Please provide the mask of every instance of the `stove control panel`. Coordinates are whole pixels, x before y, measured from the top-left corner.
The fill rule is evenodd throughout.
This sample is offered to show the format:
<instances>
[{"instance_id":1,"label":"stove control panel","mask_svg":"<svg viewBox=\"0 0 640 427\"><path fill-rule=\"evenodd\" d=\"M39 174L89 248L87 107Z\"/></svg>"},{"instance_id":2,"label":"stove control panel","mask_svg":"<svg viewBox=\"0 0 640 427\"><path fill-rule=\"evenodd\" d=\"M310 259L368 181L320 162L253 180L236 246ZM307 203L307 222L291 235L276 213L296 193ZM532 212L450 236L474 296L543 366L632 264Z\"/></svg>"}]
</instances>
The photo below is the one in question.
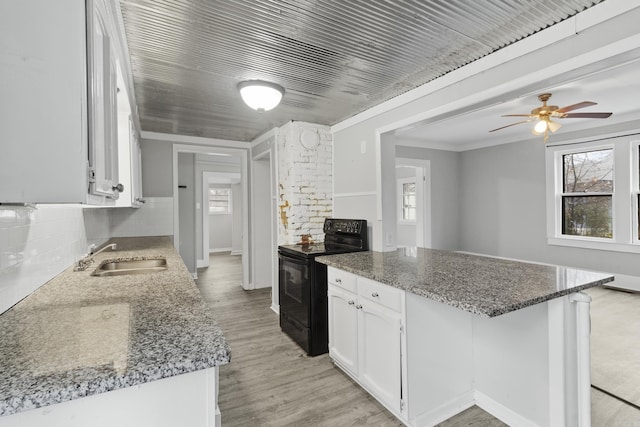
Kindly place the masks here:
<instances>
[{"instance_id":1,"label":"stove control panel","mask_svg":"<svg viewBox=\"0 0 640 427\"><path fill-rule=\"evenodd\" d=\"M331 219L327 218L324 225L323 230L325 234L335 234L340 233L357 234L361 234L364 228L366 233L366 220L340 219Z\"/></svg>"}]
</instances>

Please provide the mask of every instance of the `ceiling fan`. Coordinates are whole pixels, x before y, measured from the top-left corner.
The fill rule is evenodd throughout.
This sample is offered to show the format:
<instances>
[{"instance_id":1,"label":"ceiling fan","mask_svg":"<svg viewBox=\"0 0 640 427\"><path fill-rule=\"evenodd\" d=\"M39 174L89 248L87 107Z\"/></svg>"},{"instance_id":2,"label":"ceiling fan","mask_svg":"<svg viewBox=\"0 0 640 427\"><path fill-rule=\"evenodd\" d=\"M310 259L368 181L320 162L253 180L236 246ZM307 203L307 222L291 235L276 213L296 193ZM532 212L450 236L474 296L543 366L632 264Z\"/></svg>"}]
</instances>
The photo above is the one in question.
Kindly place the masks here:
<instances>
[{"instance_id":1,"label":"ceiling fan","mask_svg":"<svg viewBox=\"0 0 640 427\"><path fill-rule=\"evenodd\" d=\"M516 125L530 122L537 119L538 121L532 131L533 135L544 135L544 142L547 142L549 131L556 132L562 125L550 119L554 119L575 118L607 118L611 116L611 112L572 113L568 112L598 104L595 102L585 101L560 108L556 106L546 104L552 95L551 93L544 93L537 96L543 104L542 106L531 110L530 114L511 114L501 116L503 117L527 117L527 119L488 131L492 132Z\"/></svg>"}]
</instances>

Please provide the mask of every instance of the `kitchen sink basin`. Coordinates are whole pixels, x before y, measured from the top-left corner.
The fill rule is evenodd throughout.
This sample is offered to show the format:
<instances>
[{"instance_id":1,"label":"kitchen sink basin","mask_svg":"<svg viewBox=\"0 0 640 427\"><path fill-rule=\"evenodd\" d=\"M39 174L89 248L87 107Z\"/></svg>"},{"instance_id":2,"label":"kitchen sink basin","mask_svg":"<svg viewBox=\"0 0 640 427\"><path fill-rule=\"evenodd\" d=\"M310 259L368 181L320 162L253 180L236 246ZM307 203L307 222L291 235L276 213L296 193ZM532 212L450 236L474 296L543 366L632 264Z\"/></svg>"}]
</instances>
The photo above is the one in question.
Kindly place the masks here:
<instances>
[{"instance_id":1,"label":"kitchen sink basin","mask_svg":"<svg viewBox=\"0 0 640 427\"><path fill-rule=\"evenodd\" d=\"M167 263L165 258L159 258L155 259L139 259L104 261L101 263L91 275L100 277L107 276L129 275L136 274L144 274L158 272L167 270Z\"/></svg>"}]
</instances>

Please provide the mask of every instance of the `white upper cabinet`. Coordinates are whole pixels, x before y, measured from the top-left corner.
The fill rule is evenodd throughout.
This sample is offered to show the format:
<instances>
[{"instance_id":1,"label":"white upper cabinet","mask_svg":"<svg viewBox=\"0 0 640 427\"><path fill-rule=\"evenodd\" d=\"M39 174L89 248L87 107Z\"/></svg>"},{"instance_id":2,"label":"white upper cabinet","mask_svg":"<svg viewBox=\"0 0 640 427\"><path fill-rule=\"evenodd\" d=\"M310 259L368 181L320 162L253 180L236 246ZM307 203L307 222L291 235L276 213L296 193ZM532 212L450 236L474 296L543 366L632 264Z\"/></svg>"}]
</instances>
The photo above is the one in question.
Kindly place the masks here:
<instances>
[{"instance_id":1,"label":"white upper cabinet","mask_svg":"<svg viewBox=\"0 0 640 427\"><path fill-rule=\"evenodd\" d=\"M113 13L102 0L3 0L0 4L0 127L0 203L83 203L112 206L119 195L118 122L118 82L120 50Z\"/></svg>"}]
</instances>

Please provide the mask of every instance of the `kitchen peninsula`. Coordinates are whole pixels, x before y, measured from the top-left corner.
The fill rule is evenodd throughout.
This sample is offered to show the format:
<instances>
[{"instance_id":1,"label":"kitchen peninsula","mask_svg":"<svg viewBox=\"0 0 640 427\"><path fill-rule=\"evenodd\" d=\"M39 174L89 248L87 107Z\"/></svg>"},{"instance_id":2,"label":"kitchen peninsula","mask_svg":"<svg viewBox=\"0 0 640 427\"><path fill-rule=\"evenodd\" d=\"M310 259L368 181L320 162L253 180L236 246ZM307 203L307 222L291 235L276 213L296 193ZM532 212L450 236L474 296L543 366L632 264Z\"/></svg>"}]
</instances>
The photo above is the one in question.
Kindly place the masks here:
<instances>
[{"instance_id":1,"label":"kitchen peninsula","mask_svg":"<svg viewBox=\"0 0 640 427\"><path fill-rule=\"evenodd\" d=\"M102 251L85 271L75 271L70 267L0 316L0 426L102 426L113 425L128 426L219 425L220 415L217 406L217 368L230 361L230 349L210 310L204 301L169 237L139 237L135 238L115 238L108 242L117 244L117 251ZM150 273L96 277L91 274L106 260L153 259L166 258L167 270Z\"/></svg>"},{"instance_id":2,"label":"kitchen peninsula","mask_svg":"<svg viewBox=\"0 0 640 427\"><path fill-rule=\"evenodd\" d=\"M332 360L405 423L412 426L434 425L475 404L510 425L521 426L590 426L589 297L579 291L613 281L610 274L461 253L419 248L404 248L391 252L361 252L319 257L316 261L328 265L330 352ZM396 362L399 369L389 369Z\"/></svg>"}]
</instances>

